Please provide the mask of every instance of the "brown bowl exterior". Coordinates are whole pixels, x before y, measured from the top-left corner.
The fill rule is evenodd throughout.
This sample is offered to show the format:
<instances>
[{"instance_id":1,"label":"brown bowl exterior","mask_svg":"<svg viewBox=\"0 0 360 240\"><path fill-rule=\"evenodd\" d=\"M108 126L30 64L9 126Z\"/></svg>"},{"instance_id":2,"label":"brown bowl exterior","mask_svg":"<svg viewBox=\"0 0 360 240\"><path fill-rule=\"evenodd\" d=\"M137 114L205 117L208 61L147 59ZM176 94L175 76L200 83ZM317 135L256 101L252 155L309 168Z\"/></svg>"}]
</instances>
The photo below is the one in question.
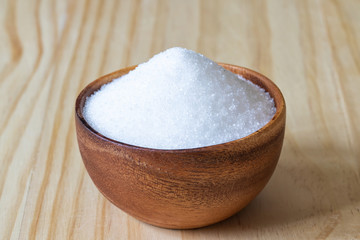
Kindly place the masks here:
<instances>
[{"instance_id":1,"label":"brown bowl exterior","mask_svg":"<svg viewBox=\"0 0 360 240\"><path fill-rule=\"evenodd\" d=\"M206 226L223 220L236 213L247 205L264 187L270 178L276 166L282 148L285 126L285 101L279 89L266 77L249 69L227 64L220 64L225 68L242 76L265 89L274 99L277 110L272 120L265 126L256 132L241 139L225 143L201 148L173 150L162 150L139 147L115 141L105 137L91 128L84 119L82 113L85 100L89 96L102 85L132 70L135 66L123 69L100 78L87 86L79 95L76 102L76 129L79 147L83 161L92 180L103 195L119 208L138 219L153 225L167 228L180 229L196 228Z\"/></svg>"}]
</instances>

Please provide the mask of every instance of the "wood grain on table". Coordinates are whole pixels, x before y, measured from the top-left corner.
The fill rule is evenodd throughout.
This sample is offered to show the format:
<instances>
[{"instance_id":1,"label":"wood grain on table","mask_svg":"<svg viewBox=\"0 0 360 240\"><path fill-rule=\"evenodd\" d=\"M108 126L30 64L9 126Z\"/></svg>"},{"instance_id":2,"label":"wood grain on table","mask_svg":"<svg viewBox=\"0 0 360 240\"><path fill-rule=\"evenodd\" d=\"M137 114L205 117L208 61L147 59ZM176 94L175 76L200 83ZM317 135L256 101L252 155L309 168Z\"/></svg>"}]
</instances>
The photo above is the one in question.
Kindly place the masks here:
<instances>
[{"instance_id":1,"label":"wood grain on table","mask_svg":"<svg viewBox=\"0 0 360 240\"><path fill-rule=\"evenodd\" d=\"M0 239L255 239L360 239L360 13L360 0L342 0L206 1L145 0L139 1L88 1L0 0ZM74 124L74 103L78 94L87 84L100 76L124 67L144 62L155 54L172 46L180 46L195 50L214 60L247 67L260 72L272 79L281 89L287 102L287 125L283 150L278 166L268 185L250 205L226 221L196 230L166 230L142 223L116 208L99 193L86 172L78 150Z\"/></svg>"}]
</instances>

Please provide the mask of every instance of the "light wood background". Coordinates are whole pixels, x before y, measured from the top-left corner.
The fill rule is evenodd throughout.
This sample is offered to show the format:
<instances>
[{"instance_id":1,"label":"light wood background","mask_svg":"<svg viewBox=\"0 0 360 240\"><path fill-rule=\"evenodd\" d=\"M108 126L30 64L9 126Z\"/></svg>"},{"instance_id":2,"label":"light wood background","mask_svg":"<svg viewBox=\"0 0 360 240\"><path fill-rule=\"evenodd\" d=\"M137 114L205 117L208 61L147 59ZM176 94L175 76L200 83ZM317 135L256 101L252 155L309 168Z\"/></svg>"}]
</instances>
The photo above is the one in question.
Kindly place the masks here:
<instances>
[{"instance_id":1,"label":"light wood background","mask_svg":"<svg viewBox=\"0 0 360 240\"><path fill-rule=\"evenodd\" d=\"M359 0L340 0L208 1L174 0L110 1L82 0L75 1L17 0L0 0L0 233L0 239L360 239L360 5ZM267 187L248 207L226 221L201 229L183 231L162 229L145 224L129 216L109 203L98 191L87 174L78 151L74 125L74 103L78 93L88 83L100 76L123 67L144 62L155 54L172 46L180 46L195 50L214 60L243 66L256 70L268 76L281 88L287 103L287 126L283 151L277 168Z\"/></svg>"}]
</instances>

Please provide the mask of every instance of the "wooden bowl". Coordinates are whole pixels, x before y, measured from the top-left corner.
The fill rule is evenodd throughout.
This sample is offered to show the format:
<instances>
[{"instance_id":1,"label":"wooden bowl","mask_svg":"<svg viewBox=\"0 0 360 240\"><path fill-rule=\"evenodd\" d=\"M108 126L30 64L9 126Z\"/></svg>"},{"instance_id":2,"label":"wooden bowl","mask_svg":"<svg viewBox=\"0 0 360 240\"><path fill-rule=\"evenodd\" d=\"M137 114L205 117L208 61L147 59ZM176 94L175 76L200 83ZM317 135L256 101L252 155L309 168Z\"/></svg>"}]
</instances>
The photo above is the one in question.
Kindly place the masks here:
<instances>
[{"instance_id":1,"label":"wooden bowl","mask_svg":"<svg viewBox=\"0 0 360 240\"><path fill-rule=\"evenodd\" d=\"M76 101L76 128L78 143L83 161L90 176L101 193L114 204L127 213L140 220L150 224L166 228L183 229L203 227L223 220L233 215L246 206L264 187L270 178L276 166L282 148L285 126L285 104L284 99L280 91L273 82L261 74L245 68L227 64L220 64L225 68L242 76L265 89L274 99L277 110L271 121L258 131L246 137L226 143L210 146L190 149L168 150L160 150L135 146L110 139L97 132L88 125L83 116L83 108L86 98L103 85L135 68L135 66L123 69L102 77L91 83L81 92Z\"/></svg>"}]
</instances>

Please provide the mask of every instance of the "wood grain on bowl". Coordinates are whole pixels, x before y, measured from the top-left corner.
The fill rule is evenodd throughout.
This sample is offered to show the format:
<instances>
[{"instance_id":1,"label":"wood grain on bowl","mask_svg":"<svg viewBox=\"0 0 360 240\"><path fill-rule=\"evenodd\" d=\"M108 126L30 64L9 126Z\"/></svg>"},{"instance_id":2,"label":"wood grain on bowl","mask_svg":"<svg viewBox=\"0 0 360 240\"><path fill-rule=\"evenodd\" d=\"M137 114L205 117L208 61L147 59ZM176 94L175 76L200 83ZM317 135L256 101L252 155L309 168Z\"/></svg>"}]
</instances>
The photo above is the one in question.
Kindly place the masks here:
<instances>
[{"instance_id":1,"label":"wood grain on bowl","mask_svg":"<svg viewBox=\"0 0 360 240\"><path fill-rule=\"evenodd\" d=\"M120 70L100 78L87 86L79 95L76 102L76 129L79 147L87 171L100 192L114 204L127 213L143 221L160 227L180 229L203 227L223 220L236 213L248 204L264 187L270 178L276 166L282 148L285 126L285 104L282 94L275 84L264 76L249 69L227 64L220 64L225 68L246 78L265 89L274 99L277 110L271 121L258 131L244 138L226 143L200 148L172 150L160 150L134 146L112 140L93 130L86 122L82 114L85 99L104 84L132 70L134 66Z\"/></svg>"}]
</instances>

